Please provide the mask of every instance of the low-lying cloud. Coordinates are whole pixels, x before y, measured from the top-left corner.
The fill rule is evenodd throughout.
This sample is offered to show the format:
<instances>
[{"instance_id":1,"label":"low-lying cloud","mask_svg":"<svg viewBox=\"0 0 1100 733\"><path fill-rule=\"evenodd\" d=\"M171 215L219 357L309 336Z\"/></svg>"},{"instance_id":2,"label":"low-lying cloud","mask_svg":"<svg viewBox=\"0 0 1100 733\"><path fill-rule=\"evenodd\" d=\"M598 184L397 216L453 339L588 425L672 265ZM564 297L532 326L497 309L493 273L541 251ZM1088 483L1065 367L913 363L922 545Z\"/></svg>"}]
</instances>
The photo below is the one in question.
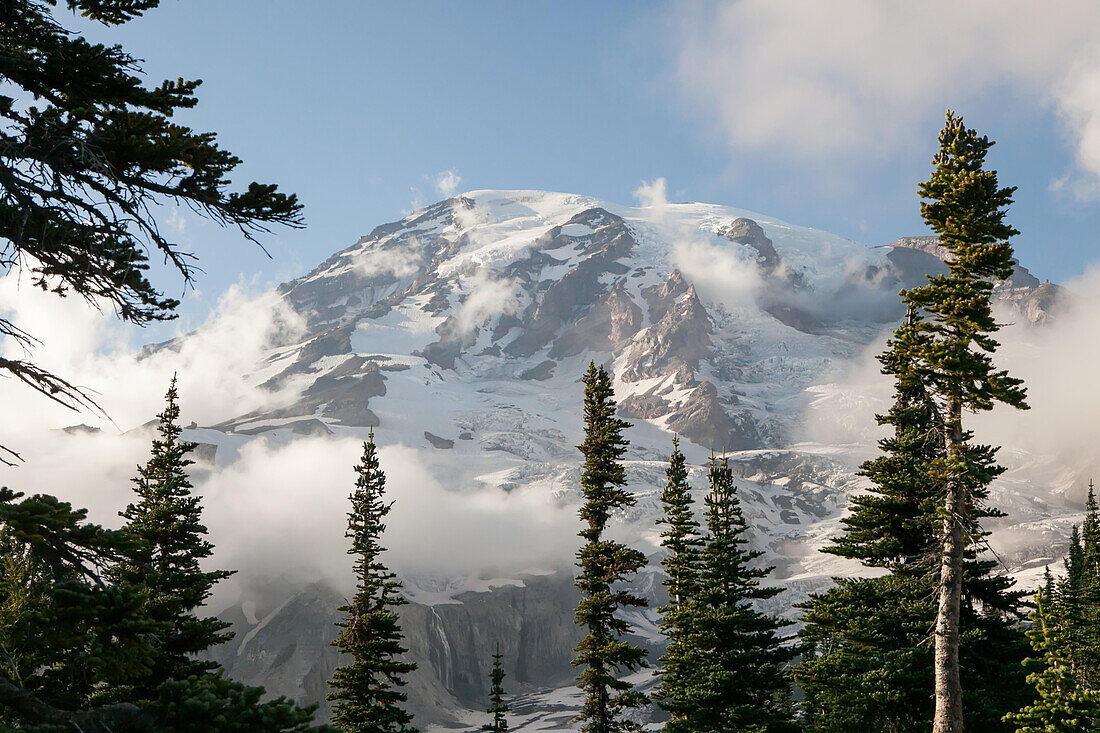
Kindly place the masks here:
<instances>
[{"instance_id":1,"label":"low-lying cloud","mask_svg":"<svg viewBox=\"0 0 1100 733\"><path fill-rule=\"evenodd\" d=\"M1002 344L994 358L997 364L1025 382L1030 410L1022 411L1000 405L991 412L965 417L980 442L1003 446L1007 452L1017 450L1045 458L1071 472L1100 468L1095 437L1100 435L1100 391L1094 389L1096 365L1100 363L1100 342L1096 337L1096 325L1100 320L1100 266L1093 266L1083 277L1066 285L1072 296L1067 310L1046 325L1032 326L1017 321L1017 316L1001 309L998 319L1009 324L996 336ZM826 443L857 443L869 446L884 432L874 423L874 415L887 409L892 399L892 382L882 374L875 356L884 350L887 330L857 358L841 365L807 396L812 402L805 414L801 439Z\"/></svg>"}]
</instances>

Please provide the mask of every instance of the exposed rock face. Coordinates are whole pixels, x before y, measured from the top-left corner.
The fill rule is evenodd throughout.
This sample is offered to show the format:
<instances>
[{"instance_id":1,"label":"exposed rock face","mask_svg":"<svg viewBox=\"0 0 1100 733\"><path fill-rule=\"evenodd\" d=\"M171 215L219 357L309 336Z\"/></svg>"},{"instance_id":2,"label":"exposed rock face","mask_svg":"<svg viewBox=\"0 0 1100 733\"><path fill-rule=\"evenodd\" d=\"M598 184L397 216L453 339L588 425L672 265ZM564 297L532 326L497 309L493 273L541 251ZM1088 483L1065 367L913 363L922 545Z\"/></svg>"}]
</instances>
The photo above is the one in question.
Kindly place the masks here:
<instances>
[{"instance_id":1,"label":"exposed rock face","mask_svg":"<svg viewBox=\"0 0 1100 733\"><path fill-rule=\"evenodd\" d=\"M719 451L738 451L759 447L760 443L751 419L735 420L726 413L720 404L715 386L708 381L703 381L695 388L684 402L674 406L674 411L667 420L668 429L692 441Z\"/></svg>"},{"instance_id":2,"label":"exposed rock face","mask_svg":"<svg viewBox=\"0 0 1100 733\"><path fill-rule=\"evenodd\" d=\"M420 725L436 723L455 724L459 710L483 707L488 691L488 671L497 645L503 655L512 695L568 684L573 676L570 659L580 635L571 618L578 597L569 572L524 577L483 592L461 593L447 603L431 606L413 602L399 608L402 630L410 657L419 667L408 678L409 707ZM269 696L284 695L303 703L320 703L317 720L328 720L332 707L326 700L333 671L346 662L331 644L337 635L343 598L326 584L318 583L297 590L287 586L267 590L269 598L249 602L247 615L240 604L228 609L219 616L232 624L233 640L211 650L210 658L221 663L231 677L248 684L265 686Z\"/></svg>"},{"instance_id":3,"label":"exposed rock face","mask_svg":"<svg viewBox=\"0 0 1100 733\"><path fill-rule=\"evenodd\" d=\"M524 357L531 355L551 342L562 326L572 320L575 315L591 307L606 290L600 279L607 274L623 275L630 269L616 261L629 255L636 243L622 219L598 208L584 211L572 218L566 225L553 228L539 244L541 250L556 250L568 246L581 254L582 259L559 279L550 283L537 303L533 303L523 318L523 332L503 348L506 354ZM582 238L566 232L587 228L592 232Z\"/></svg>"},{"instance_id":4,"label":"exposed rock face","mask_svg":"<svg viewBox=\"0 0 1100 733\"><path fill-rule=\"evenodd\" d=\"M608 294L593 304L588 313L580 318L555 341L550 351L551 356L557 358L577 355L586 350L616 352L622 349L638 331L642 323L642 311L626 292L621 282L616 283Z\"/></svg>"},{"instance_id":5,"label":"exposed rock face","mask_svg":"<svg viewBox=\"0 0 1100 733\"><path fill-rule=\"evenodd\" d=\"M1017 319L1030 325L1042 325L1054 319L1065 310L1071 297L1065 289L1052 283L1042 283L1022 265L1015 261L1013 272L1008 279L996 286L994 290L994 304L1005 309ZM905 289L923 285L926 281L926 275L938 275L947 273L946 263L950 258L950 254L940 243L938 237L933 236L903 237L886 246L891 249L886 257L895 268L896 281Z\"/></svg>"},{"instance_id":6,"label":"exposed rock face","mask_svg":"<svg viewBox=\"0 0 1100 733\"><path fill-rule=\"evenodd\" d=\"M756 252L756 259L762 270L769 274L775 271L780 264L781 259L772 242L757 222L751 219L741 217L734 220L721 234L732 241L752 247Z\"/></svg>"},{"instance_id":7,"label":"exposed rock face","mask_svg":"<svg viewBox=\"0 0 1100 733\"><path fill-rule=\"evenodd\" d=\"M441 449L452 449L454 446L454 440L441 437L434 434L428 431L424 431L424 437L434 448Z\"/></svg>"},{"instance_id":8,"label":"exposed rock face","mask_svg":"<svg viewBox=\"0 0 1100 733\"><path fill-rule=\"evenodd\" d=\"M674 269L670 274L668 280L658 285L654 285L642 290L642 295L648 305L650 321L655 323L663 319L670 306L674 303L687 291L689 286L678 269Z\"/></svg>"},{"instance_id":9,"label":"exposed rock face","mask_svg":"<svg viewBox=\"0 0 1100 733\"><path fill-rule=\"evenodd\" d=\"M622 377L628 381L638 381L687 368L692 374L697 367L699 360L710 356L711 344L710 338L711 328L710 319L693 286L689 286L684 294L668 305L661 319L637 338L627 353L627 363Z\"/></svg>"}]
</instances>

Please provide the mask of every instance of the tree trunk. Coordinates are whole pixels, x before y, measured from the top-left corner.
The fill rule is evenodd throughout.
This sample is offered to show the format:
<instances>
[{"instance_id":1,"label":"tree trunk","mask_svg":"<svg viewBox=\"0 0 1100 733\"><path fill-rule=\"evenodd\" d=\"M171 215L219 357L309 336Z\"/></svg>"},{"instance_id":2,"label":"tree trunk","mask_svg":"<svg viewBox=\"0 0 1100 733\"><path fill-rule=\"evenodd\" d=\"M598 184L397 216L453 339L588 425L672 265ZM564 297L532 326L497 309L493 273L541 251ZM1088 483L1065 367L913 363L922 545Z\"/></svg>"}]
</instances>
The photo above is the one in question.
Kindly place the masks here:
<instances>
[{"instance_id":1,"label":"tree trunk","mask_svg":"<svg viewBox=\"0 0 1100 733\"><path fill-rule=\"evenodd\" d=\"M934 637L934 686L935 712L933 722L933 733L963 733L962 694L959 661L959 629L965 537L965 524L969 510L967 506L966 483L961 477L951 478L946 488L943 549L941 554L939 594ZM961 404L954 399L950 406L950 418L947 427L948 456L956 456L962 443Z\"/></svg>"}]
</instances>

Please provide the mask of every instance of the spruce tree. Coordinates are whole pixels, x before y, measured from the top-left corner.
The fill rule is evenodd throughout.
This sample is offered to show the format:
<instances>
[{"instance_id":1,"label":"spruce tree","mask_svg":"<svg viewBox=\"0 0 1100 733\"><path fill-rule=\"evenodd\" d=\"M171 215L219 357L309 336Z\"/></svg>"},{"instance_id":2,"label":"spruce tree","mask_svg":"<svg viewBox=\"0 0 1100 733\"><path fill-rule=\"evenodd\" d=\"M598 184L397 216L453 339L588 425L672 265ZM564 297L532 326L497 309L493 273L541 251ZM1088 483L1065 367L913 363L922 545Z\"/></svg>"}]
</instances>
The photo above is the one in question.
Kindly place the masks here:
<instances>
[{"instance_id":1,"label":"spruce tree","mask_svg":"<svg viewBox=\"0 0 1100 733\"><path fill-rule=\"evenodd\" d=\"M342 630L332 645L351 656L351 661L335 670L331 683L334 690L327 698L334 702L333 723L341 730L350 733L417 733L411 725L412 716L402 707L408 697L399 689L406 684L405 677L417 668L415 664L401 659L406 652L396 609L407 602L401 595L401 583L382 561L381 537L385 529L384 519L391 510L392 502L385 502L385 476L380 466L372 430L364 446L363 455L358 465L356 486L349 498L351 505L346 536L352 543L347 553L355 557L356 592L350 602L339 609L346 617L337 624Z\"/></svg>"},{"instance_id":2,"label":"spruce tree","mask_svg":"<svg viewBox=\"0 0 1100 733\"><path fill-rule=\"evenodd\" d=\"M1005 716L1005 721L1015 726L1016 733L1081 733L1100 731L1100 693L1082 685L1079 675L1074 670L1062 633L1062 622L1042 595L1038 593L1032 618L1034 626L1027 632L1034 650L1040 656L1025 660L1025 666L1032 671L1027 678L1028 683L1034 686L1037 697L1035 702Z\"/></svg>"},{"instance_id":3,"label":"spruce tree","mask_svg":"<svg viewBox=\"0 0 1100 733\"><path fill-rule=\"evenodd\" d=\"M282 698L263 702L264 689L245 686L211 673L161 683L151 700L136 700L131 690L149 687L144 681L154 667L165 624L151 617L150 589L108 581L109 570L132 556L134 541L125 531L105 530L84 520L86 513L45 494L19 500L21 495L0 487L0 593L0 729L45 733L78 729L90 733L137 731L164 733L295 733L324 730L311 725L315 706L300 708Z\"/></svg>"},{"instance_id":4,"label":"spruce tree","mask_svg":"<svg viewBox=\"0 0 1100 733\"><path fill-rule=\"evenodd\" d=\"M489 695L490 707L486 710L492 717L492 721L488 724L482 726L480 730L490 733L506 733L509 729L507 721L507 714L510 710L505 699L506 693L503 687L503 681L506 677L502 664L503 655L499 652L499 643L493 656L493 663L490 675L491 686Z\"/></svg>"},{"instance_id":5,"label":"spruce tree","mask_svg":"<svg viewBox=\"0 0 1100 733\"><path fill-rule=\"evenodd\" d=\"M702 557L703 540L698 522L695 518L685 458L679 447L678 439L674 439L672 452L666 472L667 482L661 497L665 515L657 522L666 526L662 535L662 545L667 553L661 564L667 576L664 582L669 597L668 604L660 609L661 617L659 625L669 644L658 671L660 681L654 696L670 717L663 728L670 733L689 733L693 731L691 715L695 705L693 691L702 653L698 638L703 607L698 599Z\"/></svg>"},{"instance_id":6,"label":"spruce tree","mask_svg":"<svg viewBox=\"0 0 1100 733\"><path fill-rule=\"evenodd\" d=\"M1077 660L1083 679L1093 689L1100 690L1100 514L1093 483L1090 479L1088 488L1085 517L1082 524L1080 561L1082 567L1079 575L1080 635L1080 648Z\"/></svg>"},{"instance_id":7,"label":"spruce tree","mask_svg":"<svg viewBox=\"0 0 1100 733\"><path fill-rule=\"evenodd\" d=\"M799 633L807 648L794 676L805 693L804 711L813 731L881 730L927 731L932 721L933 660L926 638L935 618L939 513L944 485L935 468L946 455L939 412L916 365L915 352L928 344L928 336L919 329L920 318L912 307L906 320L897 330L880 358L883 373L895 378L894 404L877 422L892 429L878 444L883 454L861 466L861 474L872 481L867 493L852 497L850 514L841 520L845 532L821 551L860 561L866 567L887 570L887 575L871 578L834 578L835 586L802 604L804 627ZM968 717L977 729L1002 730L1001 716L1019 707L1028 694L1023 674L1012 673L1025 653L1026 640L1013 628L1020 596L1005 577L991 575L996 562L980 557L973 546L964 555L963 658L969 672L969 686L964 701ZM978 506L973 516L998 516L994 509ZM977 536L985 536L974 523L969 530Z\"/></svg>"},{"instance_id":8,"label":"spruce tree","mask_svg":"<svg viewBox=\"0 0 1100 733\"><path fill-rule=\"evenodd\" d=\"M155 690L164 682L209 674L219 667L215 662L198 658L198 654L232 637L225 631L230 625L213 617L203 617L198 614L216 582L231 575L231 571L203 571L199 564L211 555L213 546L206 538L207 529L202 522L200 497L193 495L187 468L194 463L189 457L196 445L181 439L176 379L173 375L166 397L166 407L158 416L158 438L153 440L151 456L133 481L137 501L128 505L120 515L126 520L122 530L134 541L134 548L123 561L111 568L110 574L117 584L139 589L148 594L146 614L158 624L157 642L158 654L149 674L133 686L136 699L149 700L156 696Z\"/></svg>"},{"instance_id":9,"label":"spruce tree","mask_svg":"<svg viewBox=\"0 0 1100 733\"><path fill-rule=\"evenodd\" d=\"M706 536L698 598L705 606L700 637L703 655L697 676L700 686L695 692L695 709L689 713L690 729L699 733L772 733L796 730L786 667L796 654L796 648L784 645L778 631L790 624L756 609L753 603L775 597L782 589L760 585L774 568L757 566L755 562L763 553L748 549L747 529L727 459L712 458L710 468L710 491L706 498Z\"/></svg>"},{"instance_id":10,"label":"spruce tree","mask_svg":"<svg viewBox=\"0 0 1100 733\"><path fill-rule=\"evenodd\" d=\"M577 554L578 574L574 582L582 595L575 612L575 622L588 632L576 648L572 666L582 668L577 681L585 698L578 719L583 733L612 733L640 731L642 727L625 717L627 712L645 705L648 699L629 682L620 678L622 672L633 672L645 665L646 652L621 638L630 631L630 625L621 615L622 610L647 606L645 600L622 587L623 583L646 564L643 553L606 538L607 523L615 512L634 504L634 498L625 488L625 470L621 461L628 443L621 433L629 424L617 417L611 378L604 368L591 363L583 379L585 436L580 448L585 460L581 486L584 500L579 513L585 527L578 535L586 541Z\"/></svg>"},{"instance_id":11,"label":"spruce tree","mask_svg":"<svg viewBox=\"0 0 1100 733\"><path fill-rule=\"evenodd\" d=\"M949 111L939 138L939 150L932 160L935 167L930 179L920 185L922 216L947 252L947 273L931 277L926 285L903 292L906 303L928 316L916 326L926 340L915 348L916 364L939 408L943 424L942 432L947 455L934 474L944 485L941 521L942 548L938 557L939 583L934 641L935 711L933 733L959 733L963 728L963 705L959 647L965 553L972 543L975 511L984 501L989 483L1004 470L995 463L995 448L973 444L973 435L963 427L962 412L991 410L996 402L1026 409L1025 394L1021 381L996 368L991 357L998 345L992 335L998 330L989 300L995 283L1010 276L1014 267L1012 247L1007 240L1019 232L1004 221L1015 188L999 188L996 171L983 169L992 141L965 127L962 118Z\"/></svg>"}]
</instances>

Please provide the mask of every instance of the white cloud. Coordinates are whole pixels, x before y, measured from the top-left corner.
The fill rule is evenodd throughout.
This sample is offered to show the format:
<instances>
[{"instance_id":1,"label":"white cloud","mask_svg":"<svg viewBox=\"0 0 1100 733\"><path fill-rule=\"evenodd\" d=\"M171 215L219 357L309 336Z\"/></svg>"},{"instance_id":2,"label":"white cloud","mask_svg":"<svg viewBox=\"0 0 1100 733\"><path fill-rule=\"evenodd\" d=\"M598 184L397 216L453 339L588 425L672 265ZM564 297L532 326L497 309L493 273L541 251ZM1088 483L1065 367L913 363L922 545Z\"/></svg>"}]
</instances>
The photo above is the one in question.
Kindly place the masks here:
<instances>
[{"instance_id":1,"label":"white cloud","mask_svg":"<svg viewBox=\"0 0 1100 733\"><path fill-rule=\"evenodd\" d=\"M995 363L1024 381L1031 410L1023 411L1004 406L964 418L979 442L1024 450L1033 456L1043 456L1068 471L1091 465L1100 470L1095 437L1100 434L1100 391L1090 387L1095 381L1096 364L1100 362L1100 343L1096 338L1096 324L1100 319L1100 265L1092 266L1083 277L1067 285L1075 295L1068 310L1046 325L1036 327L1011 322L1017 317L1004 311L997 313L1000 322L1010 323L996 335L1001 345L995 355ZM893 383L880 373L880 366L875 357L883 351L888 333L884 333L858 357L839 366L822 384L812 389L800 439L826 443L859 443L870 449L884 431L874 423L874 415L889 408Z\"/></svg>"},{"instance_id":2,"label":"white cloud","mask_svg":"<svg viewBox=\"0 0 1100 733\"><path fill-rule=\"evenodd\" d=\"M436 174L434 178L434 187L439 194L446 198L452 197L458 192L461 181L461 176L453 169L447 169Z\"/></svg>"},{"instance_id":3,"label":"white cloud","mask_svg":"<svg viewBox=\"0 0 1100 733\"><path fill-rule=\"evenodd\" d=\"M479 269L473 276L464 279L463 286L468 289L468 295L454 315L458 332L464 335L469 333L488 319L499 314L514 314L516 310L515 280L511 279L498 279L484 269Z\"/></svg>"},{"instance_id":4,"label":"white cloud","mask_svg":"<svg viewBox=\"0 0 1100 733\"><path fill-rule=\"evenodd\" d=\"M680 91L709 120L733 149L767 147L795 156L839 157L886 154L924 141L946 107L963 105L999 87L1008 89L1020 105L1052 105L1071 137L1080 169L1092 179L1100 175L1100 6L1091 0L1043 3L1020 0L978 0L963 3L935 0L920 3L872 0L836 0L829 2L778 3L767 0L745 1L682 5L673 76Z\"/></svg>"},{"instance_id":5,"label":"white cloud","mask_svg":"<svg viewBox=\"0 0 1100 733\"><path fill-rule=\"evenodd\" d=\"M665 178L661 177L650 182L642 181L639 186L633 193L634 196L642 207L651 208L661 212L668 205L667 194L667 182Z\"/></svg>"},{"instance_id":6,"label":"white cloud","mask_svg":"<svg viewBox=\"0 0 1100 733\"><path fill-rule=\"evenodd\" d=\"M669 252L669 264L680 270L706 300L721 303L730 308L739 308L753 304L762 284L761 275L754 259L748 258L746 248L716 244L710 234L699 230L696 222L691 219L679 219L667 199L667 182L665 178L658 178L650 182L643 181L634 192L647 222L661 233L663 237L673 244Z\"/></svg>"},{"instance_id":7,"label":"white cloud","mask_svg":"<svg viewBox=\"0 0 1100 733\"><path fill-rule=\"evenodd\" d=\"M118 322L108 310L98 311L79 298L60 298L32 287L15 270L0 278L0 312L43 342L28 355L40 366L91 392L108 416L68 411L11 379L0 379L0 404L5 405L5 420L0 423L0 443L19 450L34 432L84 422L112 431L126 430L146 422L156 414L172 373L178 373L186 411L197 421L206 425L227 417L229 407L238 414L275 403L282 404L294 398L300 385L293 381L276 395L257 386L268 376L254 373L257 364L263 364L271 346L294 341L304 330L304 322L275 292L252 293L243 285L232 286L224 293L206 324L180 344L140 357L128 336L134 336L134 327ZM0 340L0 354L8 355L18 345Z\"/></svg>"},{"instance_id":8,"label":"white cloud","mask_svg":"<svg viewBox=\"0 0 1100 733\"><path fill-rule=\"evenodd\" d=\"M423 263L424 253L419 240L415 237L410 237L408 241L393 247L381 249L375 247L367 248L356 254L354 266L361 276L367 278L385 274L400 278L408 277L417 273Z\"/></svg>"}]
</instances>

